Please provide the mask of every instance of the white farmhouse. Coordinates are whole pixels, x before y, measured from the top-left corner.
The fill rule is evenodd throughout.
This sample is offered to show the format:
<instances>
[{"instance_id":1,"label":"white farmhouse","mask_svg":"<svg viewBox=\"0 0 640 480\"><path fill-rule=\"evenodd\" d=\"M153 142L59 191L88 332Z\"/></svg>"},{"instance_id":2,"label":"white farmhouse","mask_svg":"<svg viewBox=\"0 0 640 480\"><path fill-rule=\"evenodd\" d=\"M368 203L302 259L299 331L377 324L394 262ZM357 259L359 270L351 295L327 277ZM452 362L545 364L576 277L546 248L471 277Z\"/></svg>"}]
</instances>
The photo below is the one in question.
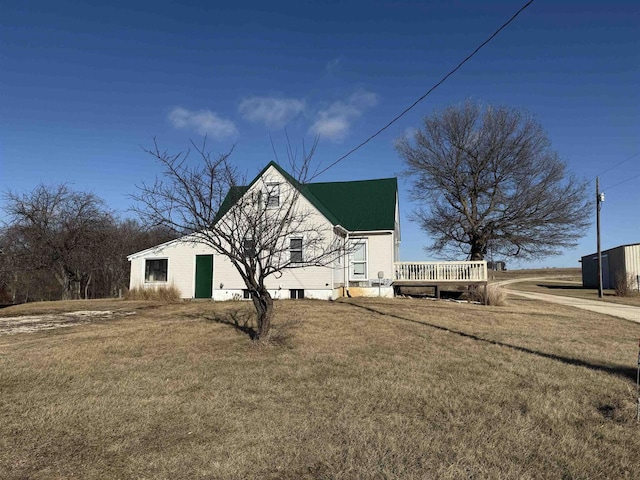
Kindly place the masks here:
<instances>
[{"instance_id":1,"label":"white farmhouse","mask_svg":"<svg viewBox=\"0 0 640 480\"><path fill-rule=\"evenodd\" d=\"M281 275L268 277L266 284L273 298L300 298L333 299L345 295L376 295L393 296L392 286L399 253L400 234L397 178L356 181L299 184L276 163L270 162L249 186L236 188L236 192L230 192L218 213L220 219L233 205L233 199L249 193L257 184L269 186L268 201L275 201L279 191L294 188L299 190L298 203L312 213L313 221L332 234L339 236L347 247L327 265L283 270ZM221 300L249 298L249 293L240 275L227 257L219 254L206 244L194 242L192 237L184 237L133 254L128 257L131 265L130 288L153 288L171 285L176 287L184 298L203 298ZM301 242L292 237L289 244L291 259L304 255Z\"/></svg>"}]
</instances>

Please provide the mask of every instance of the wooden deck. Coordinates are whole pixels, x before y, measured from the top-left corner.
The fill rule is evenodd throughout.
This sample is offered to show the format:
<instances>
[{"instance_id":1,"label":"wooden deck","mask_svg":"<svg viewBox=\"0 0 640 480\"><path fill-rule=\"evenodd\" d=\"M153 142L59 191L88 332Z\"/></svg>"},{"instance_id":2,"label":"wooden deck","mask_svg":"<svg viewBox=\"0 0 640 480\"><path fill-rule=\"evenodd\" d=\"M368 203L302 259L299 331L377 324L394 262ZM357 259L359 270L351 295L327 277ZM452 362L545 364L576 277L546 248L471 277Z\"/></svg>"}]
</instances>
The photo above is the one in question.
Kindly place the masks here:
<instances>
[{"instance_id":1,"label":"wooden deck","mask_svg":"<svg viewBox=\"0 0 640 480\"><path fill-rule=\"evenodd\" d=\"M394 262L394 279L392 285L396 287L434 287L436 298L440 298L440 291L442 287L450 285L482 285L486 288L488 277L486 261L454 261L450 262Z\"/></svg>"},{"instance_id":2,"label":"wooden deck","mask_svg":"<svg viewBox=\"0 0 640 480\"><path fill-rule=\"evenodd\" d=\"M394 264L394 284L403 285L429 285L451 283L465 284L482 283L486 283L488 278L486 261L455 261L451 262L398 262Z\"/></svg>"}]
</instances>

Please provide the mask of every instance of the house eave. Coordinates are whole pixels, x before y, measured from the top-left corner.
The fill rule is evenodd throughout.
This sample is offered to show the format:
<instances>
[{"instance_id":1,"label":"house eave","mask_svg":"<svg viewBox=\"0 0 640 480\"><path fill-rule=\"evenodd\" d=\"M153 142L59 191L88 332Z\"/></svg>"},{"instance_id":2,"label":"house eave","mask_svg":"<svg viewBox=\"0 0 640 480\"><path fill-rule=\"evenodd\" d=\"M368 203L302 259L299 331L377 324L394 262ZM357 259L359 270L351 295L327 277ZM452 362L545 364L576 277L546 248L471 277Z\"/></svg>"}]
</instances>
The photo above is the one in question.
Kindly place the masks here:
<instances>
[{"instance_id":1,"label":"house eave","mask_svg":"<svg viewBox=\"0 0 640 480\"><path fill-rule=\"evenodd\" d=\"M153 246L141 251L131 254L126 257L128 261L138 258L152 252L160 250L169 246L175 243L182 242L186 241L186 239L191 235L187 235L179 238L168 241L158 245Z\"/></svg>"},{"instance_id":2,"label":"house eave","mask_svg":"<svg viewBox=\"0 0 640 480\"><path fill-rule=\"evenodd\" d=\"M349 234L351 235L358 234L356 235L369 234L377 234L384 233L393 234L395 230L391 229L381 229L379 230L357 230L349 231Z\"/></svg>"}]
</instances>

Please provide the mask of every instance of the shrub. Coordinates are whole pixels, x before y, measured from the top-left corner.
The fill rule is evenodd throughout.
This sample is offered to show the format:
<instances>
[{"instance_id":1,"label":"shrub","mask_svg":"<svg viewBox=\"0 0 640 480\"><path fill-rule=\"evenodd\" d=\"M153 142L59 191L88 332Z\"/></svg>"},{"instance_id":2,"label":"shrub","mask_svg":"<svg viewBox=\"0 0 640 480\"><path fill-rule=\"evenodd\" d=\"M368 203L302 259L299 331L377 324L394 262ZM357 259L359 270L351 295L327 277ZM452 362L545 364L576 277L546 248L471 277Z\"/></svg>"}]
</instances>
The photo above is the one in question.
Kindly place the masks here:
<instances>
[{"instance_id":1,"label":"shrub","mask_svg":"<svg viewBox=\"0 0 640 480\"><path fill-rule=\"evenodd\" d=\"M637 281L636 278L630 274L626 275L620 272L615 275L615 283L614 288L616 296L625 297L637 294L637 290L633 289L639 287L636 285Z\"/></svg>"},{"instance_id":2,"label":"shrub","mask_svg":"<svg viewBox=\"0 0 640 480\"><path fill-rule=\"evenodd\" d=\"M173 285L168 286L162 286L155 288L134 288L127 291L124 296L125 300L151 300L160 301L166 303L177 303L181 301L180 291Z\"/></svg>"},{"instance_id":3,"label":"shrub","mask_svg":"<svg viewBox=\"0 0 640 480\"><path fill-rule=\"evenodd\" d=\"M486 289L482 287L478 287L470 294L470 300L493 306L503 306L507 304L506 299L507 293L503 288L495 285L487 285ZM485 300L485 294L486 296L486 303Z\"/></svg>"}]
</instances>

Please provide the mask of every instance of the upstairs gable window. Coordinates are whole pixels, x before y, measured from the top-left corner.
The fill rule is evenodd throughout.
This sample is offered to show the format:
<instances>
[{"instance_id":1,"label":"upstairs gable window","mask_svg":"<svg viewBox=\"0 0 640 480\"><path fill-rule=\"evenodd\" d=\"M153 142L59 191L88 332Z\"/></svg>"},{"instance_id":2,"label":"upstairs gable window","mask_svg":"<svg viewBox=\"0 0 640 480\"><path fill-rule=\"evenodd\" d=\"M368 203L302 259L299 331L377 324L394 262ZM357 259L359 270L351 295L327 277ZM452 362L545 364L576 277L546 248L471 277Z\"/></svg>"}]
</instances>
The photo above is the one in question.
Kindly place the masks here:
<instances>
[{"instance_id":1,"label":"upstairs gable window","mask_svg":"<svg viewBox=\"0 0 640 480\"><path fill-rule=\"evenodd\" d=\"M280 184L278 183L270 182L266 184L267 190L267 200L266 204L267 208L272 208L280 206Z\"/></svg>"},{"instance_id":2,"label":"upstairs gable window","mask_svg":"<svg viewBox=\"0 0 640 480\"><path fill-rule=\"evenodd\" d=\"M248 258L254 257L256 253L255 242L253 239L249 238L245 238L243 241L243 252L245 257Z\"/></svg>"}]
</instances>

